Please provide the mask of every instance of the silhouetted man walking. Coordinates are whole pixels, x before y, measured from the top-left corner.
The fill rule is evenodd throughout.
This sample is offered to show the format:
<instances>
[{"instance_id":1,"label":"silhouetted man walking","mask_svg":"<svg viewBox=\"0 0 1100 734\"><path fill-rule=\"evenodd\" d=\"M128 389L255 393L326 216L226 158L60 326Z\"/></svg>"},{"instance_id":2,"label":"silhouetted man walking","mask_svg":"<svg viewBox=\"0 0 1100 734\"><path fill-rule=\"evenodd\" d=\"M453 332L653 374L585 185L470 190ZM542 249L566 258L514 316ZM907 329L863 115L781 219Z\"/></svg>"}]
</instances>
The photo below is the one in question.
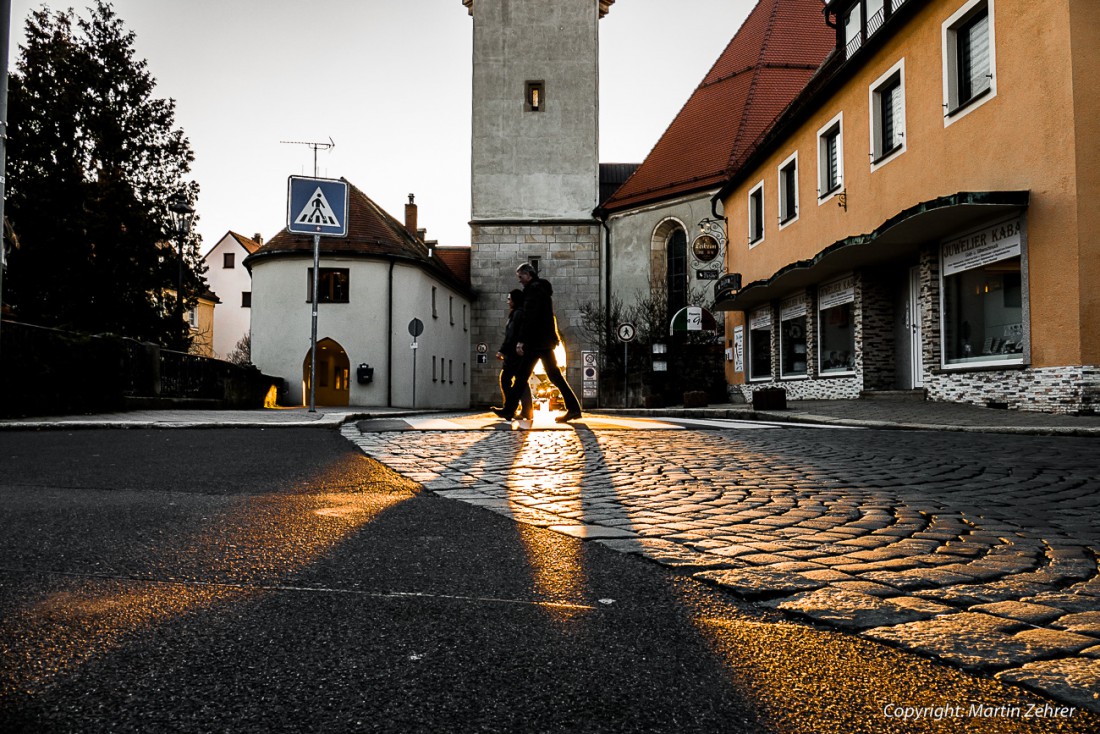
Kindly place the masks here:
<instances>
[{"instance_id":1,"label":"silhouetted man walking","mask_svg":"<svg viewBox=\"0 0 1100 734\"><path fill-rule=\"evenodd\" d=\"M581 418L582 413L580 404L557 363L554 351L560 340L557 330L552 298L553 290L551 282L539 278L533 266L524 262L516 270L518 280L523 285L525 317L520 335L516 345L516 353L521 360L516 370L515 382L505 395L505 405L501 408L493 408L492 412L502 419L510 421L514 417L522 389L531 375L536 363L541 359L549 380L560 392L564 401L566 412L556 417L557 422L562 423Z\"/></svg>"}]
</instances>

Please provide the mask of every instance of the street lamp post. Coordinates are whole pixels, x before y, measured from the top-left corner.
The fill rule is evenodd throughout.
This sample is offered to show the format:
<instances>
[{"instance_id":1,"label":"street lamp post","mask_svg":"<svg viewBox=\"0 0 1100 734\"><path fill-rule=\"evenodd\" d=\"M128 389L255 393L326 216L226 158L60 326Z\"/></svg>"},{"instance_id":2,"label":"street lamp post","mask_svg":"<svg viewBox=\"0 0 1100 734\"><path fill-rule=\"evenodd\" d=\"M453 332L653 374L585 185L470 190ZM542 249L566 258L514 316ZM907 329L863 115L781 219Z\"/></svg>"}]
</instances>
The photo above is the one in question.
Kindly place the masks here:
<instances>
[{"instance_id":1,"label":"street lamp post","mask_svg":"<svg viewBox=\"0 0 1100 734\"><path fill-rule=\"evenodd\" d=\"M190 231L195 210L188 203L182 193L174 196L169 203L173 229L178 239L179 251L179 263L176 298L176 312L177 328L181 327L183 320L183 290L184 256L185 242ZM181 338L179 344L182 351L185 339Z\"/></svg>"}]
</instances>

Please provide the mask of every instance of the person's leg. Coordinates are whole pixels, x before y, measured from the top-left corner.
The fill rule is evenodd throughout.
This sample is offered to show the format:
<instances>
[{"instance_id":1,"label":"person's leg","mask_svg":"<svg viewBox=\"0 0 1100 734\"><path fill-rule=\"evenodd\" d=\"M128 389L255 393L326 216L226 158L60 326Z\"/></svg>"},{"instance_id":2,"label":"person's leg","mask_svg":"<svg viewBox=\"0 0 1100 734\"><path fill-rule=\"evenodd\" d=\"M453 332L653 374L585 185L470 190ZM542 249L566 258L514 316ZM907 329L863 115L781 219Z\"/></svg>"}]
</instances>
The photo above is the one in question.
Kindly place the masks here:
<instances>
[{"instance_id":1,"label":"person's leg","mask_svg":"<svg viewBox=\"0 0 1100 734\"><path fill-rule=\"evenodd\" d=\"M538 358L537 355L525 354L517 365L513 374L513 383L505 390L505 403L500 412L494 411L501 417L509 419L514 415L521 398L521 394L525 388Z\"/></svg>"},{"instance_id":2,"label":"person's leg","mask_svg":"<svg viewBox=\"0 0 1100 734\"><path fill-rule=\"evenodd\" d=\"M500 372L499 377L499 381L502 398L502 402L506 402L507 396L507 392L513 383L514 379L514 372L505 363Z\"/></svg>"},{"instance_id":3,"label":"person's leg","mask_svg":"<svg viewBox=\"0 0 1100 734\"><path fill-rule=\"evenodd\" d=\"M523 381L520 393L521 418L528 420L533 420L533 398L528 381Z\"/></svg>"},{"instance_id":4,"label":"person's leg","mask_svg":"<svg viewBox=\"0 0 1100 734\"><path fill-rule=\"evenodd\" d=\"M558 388L562 396L567 414L581 414L581 407L579 401L569 385L562 371L558 365L553 350L548 350L540 354L548 379Z\"/></svg>"}]
</instances>

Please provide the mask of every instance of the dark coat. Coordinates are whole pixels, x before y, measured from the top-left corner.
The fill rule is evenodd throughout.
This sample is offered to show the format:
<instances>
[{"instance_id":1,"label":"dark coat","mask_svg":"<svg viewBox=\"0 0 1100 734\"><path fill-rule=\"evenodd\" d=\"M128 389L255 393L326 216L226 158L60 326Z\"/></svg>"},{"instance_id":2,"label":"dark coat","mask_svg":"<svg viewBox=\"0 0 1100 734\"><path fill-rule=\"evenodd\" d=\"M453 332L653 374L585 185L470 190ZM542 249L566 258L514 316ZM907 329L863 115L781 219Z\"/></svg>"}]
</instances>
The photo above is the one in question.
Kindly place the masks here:
<instances>
[{"instance_id":1,"label":"dark coat","mask_svg":"<svg viewBox=\"0 0 1100 734\"><path fill-rule=\"evenodd\" d=\"M524 309L513 309L510 314L506 325L504 339L498 351L503 355L505 364L510 366L517 364L521 358L516 353L516 345L522 330L525 319Z\"/></svg>"},{"instance_id":2,"label":"dark coat","mask_svg":"<svg viewBox=\"0 0 1100 734\"><path fill-rule=\"evenodd\" d=\"M552 297L553 289L550 281L534 278L524 288L524 321L518 341L523 343L526 352L554 349L560 341L557 330Z\"/></svg>"}]
</instances>

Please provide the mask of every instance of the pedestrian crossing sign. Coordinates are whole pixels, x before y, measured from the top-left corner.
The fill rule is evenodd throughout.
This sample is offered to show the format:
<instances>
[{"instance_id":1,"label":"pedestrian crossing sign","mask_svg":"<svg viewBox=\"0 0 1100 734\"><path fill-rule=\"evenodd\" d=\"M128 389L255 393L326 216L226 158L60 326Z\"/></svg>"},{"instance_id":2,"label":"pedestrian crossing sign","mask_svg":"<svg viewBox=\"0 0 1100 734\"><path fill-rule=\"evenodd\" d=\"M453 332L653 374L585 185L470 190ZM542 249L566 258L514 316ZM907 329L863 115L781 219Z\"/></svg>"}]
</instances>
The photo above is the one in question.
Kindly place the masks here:
<instances>
[{"instance_id":1,"label":"pedestrian crossing sign","mask_svg":"<svg viewBox=\"0 0 1100 734\"><path fill-rule=\"evenodd\" d=\"M344 237L347 233L348 205L348 184L342 180L290 176L288 186L288 231L292 233L339 237Z\"/></svg>"}]
</instances>

